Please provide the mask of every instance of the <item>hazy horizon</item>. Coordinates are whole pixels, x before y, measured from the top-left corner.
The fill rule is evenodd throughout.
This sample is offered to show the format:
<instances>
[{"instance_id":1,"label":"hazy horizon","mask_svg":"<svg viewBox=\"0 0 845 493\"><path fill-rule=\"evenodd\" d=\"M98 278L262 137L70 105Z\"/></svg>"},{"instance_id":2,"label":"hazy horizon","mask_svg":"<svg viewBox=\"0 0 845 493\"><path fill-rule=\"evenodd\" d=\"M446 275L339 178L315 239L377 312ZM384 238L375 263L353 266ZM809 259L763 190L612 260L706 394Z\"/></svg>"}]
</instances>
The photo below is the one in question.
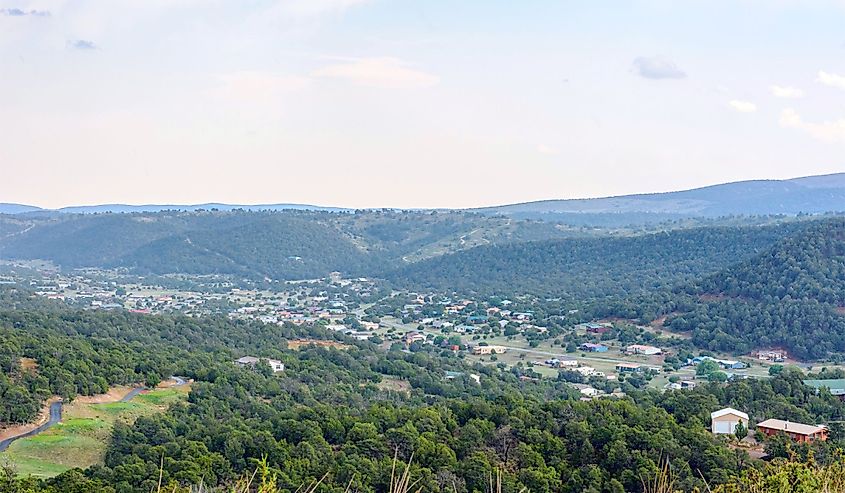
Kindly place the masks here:
<instances>
[{"instance_id":1,"label":"hazy horizon","mask_svg":"<svg viewBox=\"0 0 845 493\"><path fill-rule=\"evenodd\" d=\"M254 203L244 202L224 202L217 200L208 200L197 202L157 202L133 203L119 202L75 203L60 205L56 207L45 207L34 203L6 202L0 201L0 204L18 205L38 207L45 210L58 210L72 208L108 206L146 207L169 206L187 206L218 205L256 207L282 205L303 206L332 209L383 209L410 210L416 209L425 210L454 210L475 209L523 203L539 202L561 200L583 200L600 199L634 195L646 195L679 192L733 183L739 183L747 181L782 181L803 178L808 176L794 176L781 179L761 178L731 182L714 183L693 187L689 189L678 189L658 191L640 191L627 194L600 196L559 198L554 197L535 199L521 202L484 204L466 207L396 207L388 205L361 207L354 207L341 204L329 204L310 202L297 202L283 201ZM812 176L826 176L843 173L830 173L822 175L809 175Z\"/></svg>"},{"instance_id":2,"label":"hazy horizon","mask_svg":"<svg viewBox=\"0 0 845 493\"><path fill-rule=\"evenodd\" d=\"M402 2L386 0L265 0L232 3L219 0L110 0L0 0L0 143L1 201L53 208L86 204L304 204L356 208L467 208L556 199L585 198L674 191L752 179L783 179L845 171L845 4L835 0L761 2L753 0L694 4L647 0L612 6L574 2Z\"/></svg>"}]
</instances>

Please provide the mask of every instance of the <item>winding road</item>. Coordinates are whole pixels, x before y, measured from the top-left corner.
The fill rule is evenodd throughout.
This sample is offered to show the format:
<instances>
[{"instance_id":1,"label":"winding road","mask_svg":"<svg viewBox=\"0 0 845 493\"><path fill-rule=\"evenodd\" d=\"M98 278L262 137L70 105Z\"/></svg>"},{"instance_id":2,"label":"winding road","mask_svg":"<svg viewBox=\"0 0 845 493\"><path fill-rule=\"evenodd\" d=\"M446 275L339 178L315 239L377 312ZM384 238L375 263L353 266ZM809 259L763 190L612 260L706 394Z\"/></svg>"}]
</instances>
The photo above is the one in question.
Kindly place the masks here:
<instances>
[{"instance_id":1,"label":"winding road","mask_svg":"<svg viewBox=\"0 0 845 493\"><path fill-rule=\"evenodd\" d=\"M45 423L30 431L14 437L11 437L0 442L0 452L5 451L11 444L13 442L19 439L36 435L48 429L61 420L63 402L60 400L51 404L49 410L49 420Z\"/></svg>"},{"instance_id":2,"label":"winding road","mask_svg":"<svg viewBox=\"0 0 845 493\"><path fill-rule=\"evenodd\" d=\"M50 428L60 421L62 417L63 402L60 400L51 404L49 410L49 418L47 422L28 432L0 441L0 452L6 451L12 443L17 440L29 437L34 436ZM145 387L135 387L125 396L118 401L121 402L127 402L131 400L136 396L145 390L149 390ZM187 382L183 377L173 376L170 378L175 381L174 387L184 386Z\"/></svg>"}]
</instances>

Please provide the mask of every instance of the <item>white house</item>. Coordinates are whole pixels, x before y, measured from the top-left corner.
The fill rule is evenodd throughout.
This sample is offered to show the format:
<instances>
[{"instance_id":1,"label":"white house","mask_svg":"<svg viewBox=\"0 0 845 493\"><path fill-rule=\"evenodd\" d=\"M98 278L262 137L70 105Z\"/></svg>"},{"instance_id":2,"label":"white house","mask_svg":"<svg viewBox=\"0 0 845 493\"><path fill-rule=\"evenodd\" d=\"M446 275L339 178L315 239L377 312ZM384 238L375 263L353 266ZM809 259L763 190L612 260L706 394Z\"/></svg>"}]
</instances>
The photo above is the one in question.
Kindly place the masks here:
<instances>
[{"instance_id":1,"label":"white house","mask_svg":"<svg viewBox=\"0 0 845 493\"><path fill-rule=\"evenodd\" d=\"M713 434L733 434L738 424L741 422L747 431L749 423L749 417L747 414L732 408L725 408L711 413L711 430Z\"/></svg>"},{"instance_id":2,"label":"white house","mask_svg":"<svg viewBox=\"0 0 845 493\"><path fill-rule=\"evenodd\" d=\"M244 356L234 362L239 366L244 367L248 366L253 367L261 360L255 357L249 356ZM274 372L279 372L284 371L284 365L281 361L272 359L266 359L268 364Z\"/></svg>"}]
</instances>

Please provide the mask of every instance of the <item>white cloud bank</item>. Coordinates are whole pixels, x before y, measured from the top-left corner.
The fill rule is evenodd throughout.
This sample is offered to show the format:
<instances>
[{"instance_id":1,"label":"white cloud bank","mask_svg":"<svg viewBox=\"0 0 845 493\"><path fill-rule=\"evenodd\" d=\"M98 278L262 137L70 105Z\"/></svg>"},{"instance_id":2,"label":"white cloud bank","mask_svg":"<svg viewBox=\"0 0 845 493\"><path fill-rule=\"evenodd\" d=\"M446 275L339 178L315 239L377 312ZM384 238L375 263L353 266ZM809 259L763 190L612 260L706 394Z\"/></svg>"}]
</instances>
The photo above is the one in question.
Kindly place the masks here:
<instances>
[{"instance_id":1,"label":"white cloud bank","mask_svg":"<svg viewBox=\"0 0 845 493\"><path fill-rule=\"evenodd\" d=\"M796 88L787 86L771 85L770 88L772 95L779 98L794 99L803 98L804 94L803 90Z\"/></svg>"},{"instance_id":2,"label":"white cloud bank","mask_svg":"<svg viewBox=\"0 0 845 493\"><path fill-rule=\"evenodd\" d=\"M342 80L354 83L362 86L387 89L415 89L431 87L439 83L439 77L410 67L407 63L399 59L390 57L377 57L356 59L326 66L314 71L311 75L315 77Z\"/></svg>"},{"instance_id":3,"label":"white cloud bank","mask_svg":"<svg viewBox=\"0 0 845 493\"><path fill-rule=\"evenodd\" d=\"M731 100L728 104L734 109L739 112L744 113L752 113L757 111L757 106L753 103L748 101L738 100Z\"/></svg>"},{"instance_id":4,"label":"white cloud bank","mask_svg":"<svg viewBox=\"0 0 845 493\"><path fill-rule=\"evenodd\" d=\"M833 121L826 121L819 123L805 121L794 109L784 109L781 114L780 121L781 126L801 130L816 139L828 142L845 142L845 119L841 119Z\"/></svg>"},{"instance_id":5,"label":"white cloud bank","mask_svg":"<svg viewBox=\"0 0 845 493\"><path fill-rule=\"evenodd\" d=\"M830 73L823 71L819 71L816 81L828 86L837 88L845 90L845 76Z\"/></svg>"}]
</instances>

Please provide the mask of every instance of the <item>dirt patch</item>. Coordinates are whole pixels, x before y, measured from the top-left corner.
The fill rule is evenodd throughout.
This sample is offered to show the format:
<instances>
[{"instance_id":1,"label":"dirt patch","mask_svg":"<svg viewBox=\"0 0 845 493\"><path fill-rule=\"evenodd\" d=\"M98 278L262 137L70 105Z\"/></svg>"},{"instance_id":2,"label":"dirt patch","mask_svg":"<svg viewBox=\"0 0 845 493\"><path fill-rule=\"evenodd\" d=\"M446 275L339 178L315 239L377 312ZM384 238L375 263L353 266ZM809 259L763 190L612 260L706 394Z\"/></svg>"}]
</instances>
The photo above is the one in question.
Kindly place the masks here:
<instances>
[{"instance_id":1,"label":"dirt patch","mask_svg":"<svg viewBox=\"0 0 845 493\"><path fill-rule=\"evenodd\" d=\"M19 361L21 368L23 372L28 372L37 373L38 368L38 364L35 359L31 358L22 357Z\"/></svg>"},{"instance_id":2,"label":"dirt patch","mask_svg":"<svg viewBox=\"0 0 845 493\"><path fill-rule=\"evenodd\" d=\"M839 306L834 309L836 313L840 314L841 315L845 315L845 306Z\"/></svg>"},{"instance_id":3,"label":"dirt patch","mask_svg":"<svg viewBox=\"0 0 845 493\"><path fill-rule=\"evenodd\" d=\"M699 300L705 302L722 301L728 299L729 297L722 294L706 293L698 296Z\"/></svg>"},{"instance_id":4,"label":"dirt patch","mask_svg":"<svg viewBox=\"0 0 845 493\"><path fill-rule=\"evenodd\" d=\"M60 397L54 396L47 400L45 404L40 411L38 416L35 421L24 424L0 427L0 441L27 433L46 423L49 419L50 413L50 407L53 403L58 401Z\"/></svg>"},{"instance_id":5,"label":"dirt patch","mask_svg":"<svg viewBox=\"0 0 845 493\"><path fill-rule=\"evenodd\" d=\"M406 392L410 392L412 388L410 383L405 380L385 377L377 385L378 388L383 391Z\"/></svg>"},{"instance_id":6,"label":"dirt patch","mask_svg":"<svg viewBox=\"0 0 845 493\"><path fill-rule=\"evenodd\" d=\"M123 386L117 386L110 389L107 393L90 396L81 396L75 399L75 402L79 402L81 404L100 404L118 402L128 394L135 387Z\"/></svg>"},{"instance_id":7,"label":"dirt patch","mask_svg":"<svg viewBox=\"0 0 845 493\"><path fill-rule=\"evenodd\" d=\"M348 345L339 342L333 341L310 339L299 339L288 341L288 348L294 350L298 350L304 346L313 345L320 347L331 347L339 349L349 349Z\"/></svg>"}]
</instances>

